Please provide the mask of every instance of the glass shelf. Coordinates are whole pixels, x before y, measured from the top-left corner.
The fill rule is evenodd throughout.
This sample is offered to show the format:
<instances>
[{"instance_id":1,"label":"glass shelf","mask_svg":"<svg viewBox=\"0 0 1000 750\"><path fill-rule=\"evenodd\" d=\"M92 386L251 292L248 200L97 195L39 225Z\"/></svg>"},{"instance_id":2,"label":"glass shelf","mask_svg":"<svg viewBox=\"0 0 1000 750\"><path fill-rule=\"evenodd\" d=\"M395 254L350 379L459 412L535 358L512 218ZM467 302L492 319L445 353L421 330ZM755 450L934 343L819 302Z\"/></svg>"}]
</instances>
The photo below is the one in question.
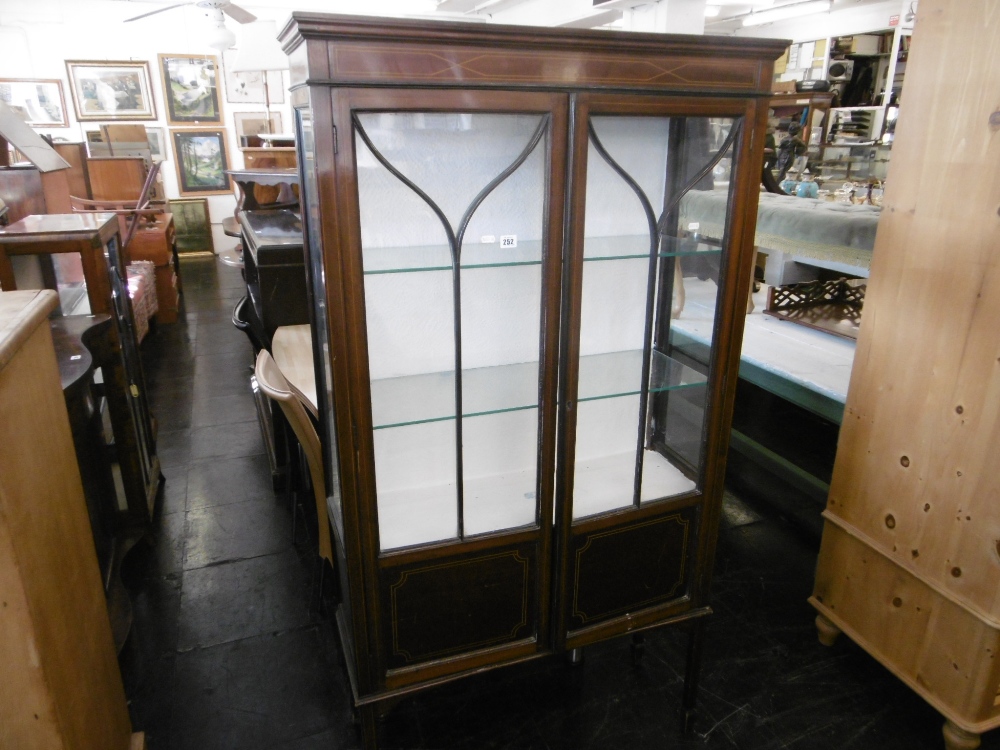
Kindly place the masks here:
<instances>
[{"instance_id":1,"label":"glass shelf","mask_svg":"<svg viewBox=\"0 0 1000 750\"><path fill-rule=\"evenodd\" d=\"M649 238L645 235L631 235L633 236L589 237L584 238L584 261L606 261L628 259L649 259ZM661 241L660 257L672 257L721 253L721 247L690 239L666 236Z\"/></svg>"},{"instance_id":2,"label":"glass shelf","mask_svg":"<svg viewBox=\"0 0 1000 750\"><path fill-rule=\"evenodd\" d=\"M450 250L446 244L421 246L369 248L363 248L364 275L437 271L450 271L452 267ZM467 243L463 245L461 256L461 268L468 269L534 265L541 265L542 241L529 241L519 241L516 248L501 248L498 243L485 244Z\"/></svg>"},{"instance_id":3,"label":"glass shelf","mask_svg":"<svg viewBox=\"0 0 1000 750\"><path fill-rule=\"evenodd\" d=\"M364 275L439 271L451 271L450 249L444 244L434 245L399 247L363 248ZM517 248L500 248L497 243L486 244L468 243L463 246L461 265L463 269L492 268L541 264L542 258L542 243L538 240L518 242ZM608 237L587 237L584 242L584 261L603 261L648 258L648 238L642 235ZM689 239L666 236L659 257L671 257L721 253L721 247Z\"/></svg>"},{"instance_id":4,"label":"glass shelf","mask_svg":"<svg viewBox=\"0 0 1000 750\"><path fill-rule=\"evenodd\" d=\"M634 350L581 357L577 401L581 402L635 395L640 393L642 350ZM655 393L702 385L708 381L706 376L658 351L652 351L649 393Z\"/></svg>"},{"instance_id":5,"label":"glass shelf","mask_svg":"<svg viewBox=\"0 0 1000 750\"><path fill-rule=\"evenodd\" d=\"M373 425L375 430L454 419L455 415L455 383L453 371L447 371L371 381ZM463 417L469 417L538 408L538 362L523 363L465 370L463 374ZM579 402L634 395L640 392L642 352L637 350L580 357ZM707 381L705 376L659 352L653 352L649 392L658 392L702 385Z\"/></svg>"}]
</instances>

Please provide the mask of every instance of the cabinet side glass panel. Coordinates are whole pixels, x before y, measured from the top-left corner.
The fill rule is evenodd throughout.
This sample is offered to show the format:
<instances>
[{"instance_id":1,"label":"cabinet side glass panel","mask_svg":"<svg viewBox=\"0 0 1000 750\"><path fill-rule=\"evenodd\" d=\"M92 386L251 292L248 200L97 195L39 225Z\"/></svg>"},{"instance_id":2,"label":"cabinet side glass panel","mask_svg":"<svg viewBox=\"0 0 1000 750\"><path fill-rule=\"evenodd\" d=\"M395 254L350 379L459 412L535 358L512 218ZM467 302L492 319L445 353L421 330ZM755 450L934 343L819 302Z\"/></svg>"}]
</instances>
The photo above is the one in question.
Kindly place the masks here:
<instances>
[{"instance_id":1,"label":"cabinet side glass panel","mask_svg":"<svg viewBox=\"0 0 1000 750\"><path fill-rule=\"evenodd\" d=\"M712 333L715 323L722 234L705 237L687 206L690 195L703 192L719 200L717 223L724 228L728 194L728 138L733 122L706 118L595 116L590 121L582 293L573 516L579 518L692 492L699 484ZM687 345L696 334L702 336L697 347Z\"/></svg>"},{"instance_id":2,"label":"cabinet side glass panel","mask_svg":"<svg viewBox=\"0 0 1000 750\"><path fill-rule=\"evenodd\" d=\"M383 112L356 114L354 118L380 536L382 550L457 538L535 523L537 513L536 484L542 236L548 119L541 115L460 113Z\"/></svg>"},{"instance_id":3,"label":"cabinet side glass panel","mask_svg":"<svg viewBox=\"0 0 1000 750\"><path fill-rule=\"evenodd\" d=\"M325 429L327 451L328 491L327 506L331 517L341 540L345 538L335 414L328 319L327 293L316 172L316 156L312 112L306 108L298 108L296 115L302 165L303 185L301 200L302 217L306 234L307 254L314 305L315 344L320 347L318 392L323 394L322 403L325 412L321 424Z\"/></svg>"}]
</instances>

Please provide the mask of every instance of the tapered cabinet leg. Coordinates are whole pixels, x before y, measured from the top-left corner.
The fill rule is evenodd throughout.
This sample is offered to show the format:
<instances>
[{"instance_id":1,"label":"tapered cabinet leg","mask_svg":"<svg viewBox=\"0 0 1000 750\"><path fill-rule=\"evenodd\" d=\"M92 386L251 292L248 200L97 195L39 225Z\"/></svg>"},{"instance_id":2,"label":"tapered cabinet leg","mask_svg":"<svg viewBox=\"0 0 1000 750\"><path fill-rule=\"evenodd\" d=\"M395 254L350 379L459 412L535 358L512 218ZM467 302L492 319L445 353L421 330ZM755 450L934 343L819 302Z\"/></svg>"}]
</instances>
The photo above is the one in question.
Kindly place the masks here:
<instances>
[{"instance_id":1,"label":"tapered cabinet leg","mask_svg":"<svg viewBox=\"0 0 1000 750\"><path fill-rule=\"evenodd\" d=\"M979 734L969 732L956 725L948 719L943 726L942 731L945 742L945 746L946 750L975 750L980 747L981 739Z\"/></svg>"},{"instance_id":2,"label":"tapered cabinet leg","mask_svg":"<svg viewBox=\"0 0 1000 750\"><path fill-rule=\"evenodd\" d=\"M829 647L833 646L842 631L831 621L820 613L815 620L819 640L822 645Z\"/></svg>"},{"instance_id":3,"label":"tapered cabinet leg","mask_svg":"<svg viewBox=\"0 0 1000 750\"><path fill-rule=\"evenodd\" d=\"M698 683L704 638L704 619L698 619L691 627L689 639L682 705L682 731L685 735L691 732L695 721Z\"/></svg>"},{"instance_id":4,"label":"tapered cabinet leg","mask_svg":"<svg viewBox=\"0 0 1000 750\"><path fill-rule=\"evenodd\" d=\"M378 745L377 736L377 726L378 710L376 705L370 704L357 707L357 715L359 722L363 750L377 750Z\"/></svg>"}]
</instances>

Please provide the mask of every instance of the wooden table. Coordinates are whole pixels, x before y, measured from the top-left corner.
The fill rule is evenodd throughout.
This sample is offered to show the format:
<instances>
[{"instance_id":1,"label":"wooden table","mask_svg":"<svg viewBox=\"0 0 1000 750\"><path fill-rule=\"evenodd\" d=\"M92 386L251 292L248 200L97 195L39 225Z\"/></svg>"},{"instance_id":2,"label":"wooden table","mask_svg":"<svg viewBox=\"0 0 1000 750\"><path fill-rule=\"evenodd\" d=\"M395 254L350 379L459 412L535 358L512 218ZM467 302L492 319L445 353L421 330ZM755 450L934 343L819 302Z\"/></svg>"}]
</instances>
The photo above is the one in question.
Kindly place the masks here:
<instances>
[{"instance_id":1,"label":"wooden table","mask_svg":"<svg viewBox=\"0 0 1000 750\"><path fill-rule=\"evenodd\" d=\"M274 202L285 206L297 203L298 199L296 192L299 178L297 167L274 167L268 166L236 170L227 170L227 174L236 182L239 192L236 214L243 210L251 210L265 207ZM275 189L267 195L258 194L257 186Z\"/></svg>"},{"instance_id":2,"label":"wooden table","mask_svg":"<svg viewBox=\"0 0 1000 750\"><path fill-rule=\"evenodd\" d=\"M272 356L285 378L307 400L307 405L314 415L318 415L317 399L312 341L311 324L284 326L277 328L272 339Z\"/></svg>"}]
</instances>

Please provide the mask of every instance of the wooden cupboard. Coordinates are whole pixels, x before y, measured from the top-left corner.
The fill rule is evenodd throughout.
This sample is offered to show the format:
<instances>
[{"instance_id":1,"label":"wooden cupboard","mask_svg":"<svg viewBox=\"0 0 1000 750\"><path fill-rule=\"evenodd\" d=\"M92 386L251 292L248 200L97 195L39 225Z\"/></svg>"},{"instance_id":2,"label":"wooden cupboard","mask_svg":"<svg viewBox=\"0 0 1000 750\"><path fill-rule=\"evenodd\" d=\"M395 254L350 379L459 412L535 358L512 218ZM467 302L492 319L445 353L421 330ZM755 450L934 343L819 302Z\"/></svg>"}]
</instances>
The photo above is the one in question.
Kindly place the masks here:
<instances>
[{"instance_id":1,"label":"wooden cupboard","mask_svg":"<svg viewBox=\"0 0 1000 750\"><path fill-rule=\"evenodd\" d=\"M0 605L0 663L4 664L0 692L0 747L25 749L104 748L111 750L138 750L145 746L142 734L132 732L105 603L103 587L47 316L59 306L55 291L0 291L0 416L6 437L0 441Z\"/></svg>"},{"instance_id":2,"label":"wooden cupboard","mask_svg":"<svg viewBox=\"0 0 1000 750\"><path fill-rule=\"evenodd\" d=\"M909 61L906 114L897 131L892 181L886 191L827 507L813 594L821 640L829 645L842 631L944 716L943 743L948 750L974 750L982 733L1000 731L1000 478L996 467L1000 422L1000 339L996 336L1000 310L1000 222L996 206L1000 188L1000 112L978 92L1000 90L1000 18L988 0L958 3L930 0L922 4ZM967 192L968 153L976 153L977 173L988 176L984 185ZM941 143L962 143L962 152L940 150Z\"/></svg>"},{"instance_id":3,"label":"wooden cupboard","mask_svg":"<svg viewBox=\"0 0 1000 750\"><path fill-rule=\"evenodd\" d=\"M381 20L295 13L281 35L291 63L325 470L342 597L337 619L366 747L374 747L376 711L412 691L486 669L586 646L599 640L681 621L692 627L683 709L690 722L717 528L752 249L772 61L785 48L782 41L611 33ZM680 202L690 189L727 192L726 237L714 246L698 241L696 228L679 226ZM713 340L707 366L685 355L670 333L677 315L701 317Z\"/></svg>"}]
</instances>

